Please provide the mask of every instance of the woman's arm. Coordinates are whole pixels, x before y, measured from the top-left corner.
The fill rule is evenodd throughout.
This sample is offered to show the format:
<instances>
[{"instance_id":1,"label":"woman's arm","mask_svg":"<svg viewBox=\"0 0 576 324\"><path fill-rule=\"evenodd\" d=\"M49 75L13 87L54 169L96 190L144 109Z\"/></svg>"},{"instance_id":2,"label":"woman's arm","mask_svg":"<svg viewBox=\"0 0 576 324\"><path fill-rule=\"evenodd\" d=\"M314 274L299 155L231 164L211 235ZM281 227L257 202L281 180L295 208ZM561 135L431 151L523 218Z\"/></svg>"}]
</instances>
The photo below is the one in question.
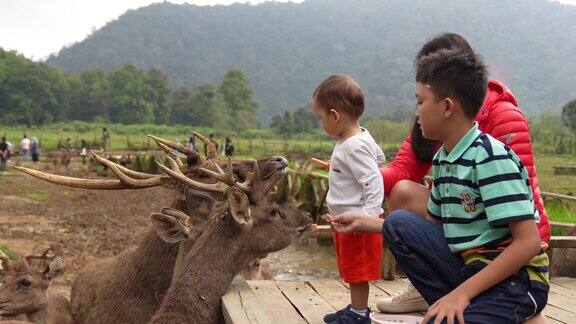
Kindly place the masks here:
<instances>
[{"instance_id":1,"label":"woman's arm","mask_svg":"<svg viewBox=\"0 0 576 324\"><path fill-rule=\"evenodd\" d=\"M403 143L393 161L386 167L380 169L384 182L385 196L389 195L392 189L396 183L402 180L410 180L418 183L428 172L432 164L431 162L420 162L412 150L411 142L411 138L409 135Z\"/></svg>"}]
</instances>

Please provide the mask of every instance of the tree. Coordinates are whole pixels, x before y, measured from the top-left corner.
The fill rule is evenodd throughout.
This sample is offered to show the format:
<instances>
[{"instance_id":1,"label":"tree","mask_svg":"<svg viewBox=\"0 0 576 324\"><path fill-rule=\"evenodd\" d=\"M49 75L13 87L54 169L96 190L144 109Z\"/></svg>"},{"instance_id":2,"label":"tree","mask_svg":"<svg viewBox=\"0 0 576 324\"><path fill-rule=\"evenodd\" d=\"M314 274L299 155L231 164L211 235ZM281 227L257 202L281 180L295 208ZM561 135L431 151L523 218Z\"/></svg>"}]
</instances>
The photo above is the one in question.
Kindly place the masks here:
<instances>
[{"instance_id":1,"label":"tree","mask_svg":"<svg viewBox=\"0 0 576 324\"><path fill-rule=\"evenodd\" d=\"M567 103L562 109L562 119L565 125L571 129L572 131L576 132L576 99Z\"/></svg>"},{"instance_id":2,"label":"tree","mask_svg":"<svg viewBox=\"0 0 576 324\"><path fill-rule=\"evenodd\" d=\"M170 111L169 98L171 90L168 76L163 72L157 69L150 69L147 76L148 78L147 82L150 87L150 98L147 98L154 104L154 115L157 123L165 124L169 122L171 113Z\"/></svg>"},{"instance_id":3,"label":"tree","mask_svg":"<svg viewBox=\"0 0 576 324\"><path fill-rule=\"evenodd\" d=\"M154 109L156 105L149 99L154 97L153 89L148 85L146 73L132 65L125 65L122 69L112 72L109 76L111 87L111 98L112 100L110 112L110 116L113 122L129 124L140 123L153 123L155 120Z\"/></svg>"},{"instance_id":4,"label":"tree","mask_svg":"<svg viewBox=\"0 0 576 324\"><path fill-rule=\"evenodd\" d=\"M258 123L256 121L256 115L258 107L258 103L253 100L253 92L247 79L242 71L238 69L231 69L226 74L218 92L221 94L223 102L225 105L225 112L233 122L229 126L235 129L248 128L253 128L258 127Z\"/></svg>"}]
</instances>

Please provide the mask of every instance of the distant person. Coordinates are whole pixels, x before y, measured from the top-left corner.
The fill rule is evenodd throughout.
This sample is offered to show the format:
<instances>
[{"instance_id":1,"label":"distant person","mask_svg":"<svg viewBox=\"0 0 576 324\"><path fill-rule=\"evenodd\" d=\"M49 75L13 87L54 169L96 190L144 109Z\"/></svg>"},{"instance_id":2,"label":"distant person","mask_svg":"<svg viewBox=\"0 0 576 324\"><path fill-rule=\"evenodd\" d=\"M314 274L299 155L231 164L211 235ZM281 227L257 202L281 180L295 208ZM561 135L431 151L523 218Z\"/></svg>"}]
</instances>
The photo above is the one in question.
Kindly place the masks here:
<instances>
[{"instance_id":1,"label":"distant person","mask_svg":"<svg viewBox=\"0 0 576 324\"><path fill-rule=\"evenodd\" d=\"M82 156L82 162L84 166L86 164L87 150L86 143L84 139L82 139L81 141L80 154L81 158Z\"/></svg>"},{"instance_id":2,"label":"distant person","mask_svg":"<svg viewBox=\"0 0 576 324\"><path fill-rule=\"evenodd\" d=\"M110 134L106 127L103 127L102 138L102 148L104 152L107 152L110 148Z\"/></svg>"},{"instance_id":3,"label":"distant person","mask_svg":"<svg viewBox=\"0 0 576 324\"><path fill-rule=\"evenodd\" d=\"M9 150L7 142L5 137L2 137L2 139L0 143L0 174L5 174L7 169L7 165L9 153Z\"/></svg>"},{"instance_id":4,"label":"distant person","mask_svg":"<svg viewBox=\"0 0 576 324\"><path fill-rule=\"evenodd\" d=\"M27 137L27 135L24 135L22 140L21 143L21 152L22 160L24 161L28 161L30 150L31 141Z\"/></svg>"},{"instance_id":5,"label":"distant person","mask_svg":"<svg viewBox=\"0 0 576 324\"><path fill-rule=\"evenodd\" d=\"M40 151L40 145L38 139L35 137L33 137L31 143L31 149L32 161L35 163L39 161Z\"/></svg>"},{"instance_id":6,"label":"distant person","mask_svg":"<svg viewBox=\"0 0 576 324\"><path fill-rule=\"evenodd\" d=\"M71 138L67 138L66 142L65 143L64 148L68 151L73 150L74 148L71 142Z\"/></svg>"},{"instance_id":7,"label":"distant person","mask_svg":"<svg viewBox=\"0 0 576 324\"><path fill-rule=\"evenodd\" d=\"M234 154L235 150L235 148L232 142L230 137L228 135L225 140L225 144L224 151L226 156L232 158Z\"/></svg>"}]
</instances>

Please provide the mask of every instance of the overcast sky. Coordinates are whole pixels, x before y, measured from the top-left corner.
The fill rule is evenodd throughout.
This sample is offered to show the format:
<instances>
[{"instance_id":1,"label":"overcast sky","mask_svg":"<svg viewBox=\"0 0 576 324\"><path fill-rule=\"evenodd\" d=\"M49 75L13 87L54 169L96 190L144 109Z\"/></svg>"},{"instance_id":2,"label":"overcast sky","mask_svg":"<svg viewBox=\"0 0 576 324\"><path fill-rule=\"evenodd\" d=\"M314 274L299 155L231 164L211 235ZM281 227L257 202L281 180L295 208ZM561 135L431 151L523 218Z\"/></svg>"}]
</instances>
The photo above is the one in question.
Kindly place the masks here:
<instances>
[{"instance_id":1,"label":"overcast sky","mask_svg":"<svg viewBox=\"0 0 576 324\"><path fill-rule=\"evenodd\" d=\"M156 0L0 0L0 47L10 50L16 50L29 58L37 60L45 58L50 54L58 51L65 45L83 40L93 30L100 28L110 21L118 17L129 9L133 9L157 2L163 2ZM200 5L206 5L229 4L237 2L257 4L266 0L239 0L169 0L173 3L188 3ZM562 3L576 5L576 0L558 0ZM287 2L287 0L275 0L279 2ZM291 2L302 2L302 0L294 0Z\"/></svg>"}]
</instances>

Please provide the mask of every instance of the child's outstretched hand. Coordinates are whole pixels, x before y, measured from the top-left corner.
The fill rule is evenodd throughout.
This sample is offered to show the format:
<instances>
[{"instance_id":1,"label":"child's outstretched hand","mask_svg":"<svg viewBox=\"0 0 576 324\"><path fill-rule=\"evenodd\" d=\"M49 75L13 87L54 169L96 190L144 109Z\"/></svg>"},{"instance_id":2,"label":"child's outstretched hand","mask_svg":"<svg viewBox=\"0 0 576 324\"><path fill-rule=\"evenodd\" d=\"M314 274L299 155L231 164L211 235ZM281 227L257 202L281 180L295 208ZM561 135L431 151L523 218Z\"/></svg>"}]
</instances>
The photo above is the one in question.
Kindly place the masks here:
<instances>
[{"instance_id":1,"label":"child's outstretched hand","mask_svg":"<svg viewBox=\"0 0 576 324\"><path fill-rule=\"evenodd\" d=\"M362 223L363 216L355 213L343 213L345 214L335 215L326 214L325 218L330 224L334 230L340 233L349 234L360 232L362 232Z\"/></svg>"},{"instance_id":2,"label":"child's outstretched hand","mask_svg":"<svg viewBox=\"0 0 576 324\"><path fill-rule=\"evenodd\" d=\"M422 319L421 324L427 324L432 318L436 317L434 323L434 324L438 324L442 323L443 319L446 318L447 323L451 324L455 323L464 324L464 318L463 314L465 309L469 306L470 300L467 294L459 293L456 289L438 300L429 308L424 318ZM457 319L457 322L454 320Z\"/></svg>"}]
</instances>

